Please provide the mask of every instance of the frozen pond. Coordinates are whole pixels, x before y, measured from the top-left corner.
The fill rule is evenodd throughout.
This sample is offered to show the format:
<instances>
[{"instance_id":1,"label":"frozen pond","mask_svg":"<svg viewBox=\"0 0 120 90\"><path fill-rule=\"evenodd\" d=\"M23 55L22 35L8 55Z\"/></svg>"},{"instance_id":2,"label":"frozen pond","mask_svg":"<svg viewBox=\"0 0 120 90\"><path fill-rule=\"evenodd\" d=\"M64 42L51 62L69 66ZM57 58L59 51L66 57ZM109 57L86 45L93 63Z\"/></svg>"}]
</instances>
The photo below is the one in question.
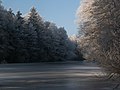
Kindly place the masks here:
<instances>
[{"instance_id":1,"label":"frozen pond","mask_svg":"<svg viewBox=\"0 0 120 90\"><path fill-rule=\"evenodd\" d=\"M4 65L0 65L0 90L112 90L112 88L114 85L109 81L103 80L105 79L99 78L97 76L100 72L101 74L101 70L97 65L93 64L83 63L77 62L73 62L75 63L49 63L31 64L18 64Z\"/></svg>"}]
</instances>

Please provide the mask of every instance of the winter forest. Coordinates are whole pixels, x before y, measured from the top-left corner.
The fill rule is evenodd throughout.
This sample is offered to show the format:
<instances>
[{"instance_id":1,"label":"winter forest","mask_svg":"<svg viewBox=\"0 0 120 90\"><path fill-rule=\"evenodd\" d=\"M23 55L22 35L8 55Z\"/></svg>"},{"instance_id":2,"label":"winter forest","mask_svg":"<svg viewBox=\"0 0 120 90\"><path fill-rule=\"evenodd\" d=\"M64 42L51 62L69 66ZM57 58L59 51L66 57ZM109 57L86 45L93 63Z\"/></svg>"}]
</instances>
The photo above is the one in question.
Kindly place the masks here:
<instances>
[{"instance_id":1,"label":"winter forest","mask_svg":"<svg viewBox=\"0 0 120 90\"><path fill-rule=\"evenodd\" d=\"M79 28L79 39L81 51L86 59L89 60L93 61L97 61L100 65L108 74L110 78L114 78L113 77L117 79L120 78L120 0L82 0L77 12L78 19L77 20ZM118 87L120 85L119 83Z\"/></svg>"},{"instance_id":2,"label":"winter forest","mask_svg":"<svg viewBox=\"0 0 120 90\"><path fill-rule=\"evenodd\" d=\"M119 46L120 42L119 18L119 4L120 2L116 0L90 0L92 1L86 0L82 0L78 9L77 10L77 20L76 20L79 28L78 33L76 36L70 36L68 37L66 30L62 27L57 27L56 24L49 21L45 21L33 6L28 13L24 15L19 11L15 14L10 7L9 11L3 7L1 0L0 7L0 62L15 63L20 63L41 62L52 62L59 61L80 60L85 60L83 59L99 62L101 66L110 71L110 72L119 73L120 63L120 44Z\"/></svg>"},{"instance_id":3,"label":"winter forest","mask_svg":"<svg viewBox=\"0 0 120 90\"><path fill-rule=\"evenodd\" d=\"M54 88L58 87L61 83L64 87L60 90L112 90L109 87L118 83L113 90L115 90L120 86L120 0L80 0L80 4L78 8L74 14L77 16L76 21L78 32L77 34L72 36L68 36L65 27L59 27L54 23L50 21L45 20L40 14L34 6L27 13L23 15L21 11L13 12L12 8L6 9L0 0L0 72L2 72L0 79L1 81L2 76L7 79L4 79L3 85L9 82L4 80L10 79L15 76L17 78L13 78L13 83L18 79L22 78L26 85L33 85L37 83L38 87L42 86L47 85ZM99 80L94 74L99 73L102 78L108 76L106 81ZM115 80L111 82L107 82L108 78L109 79ZM8 66L4 66L4 64L8 64ZM8 73L7 70L12 70ZM89 89L89 88L94 88L95 85L95 89ZM56 89L50 89L53 90L58 90L58 88ZM24 79L27 77L26 82ZM31 89L34 90L40 90L38 89ZM64 61L66 63L60 63ZM53 64L47 64L51 62ZM33 79L36 80L29 81ZM42 90L47 90L46 88ZM19 83L23 81L21 80ZM29 90L32 88L28 89Z\"/></svg>"},{"instance_id":4,"label":"winter forest","mask_svg":"<svg viewBox=\"0 0 120 90\"><path fill-rule=\"evenodd\" d=\"M22 15L22 14L19 10L16 14L12 12L12 9L6 10L2 4L1 2L0 7L0 62L15 63L19 63L38 62L52 62L56 61L75 60L80 60L79 57L80 57L82 61L82 54L76 49L77 47L77 42L72 37L68 37L68 36L64 27L57 27L55 24L48 21L44 21L43 19L36 10L35 7L33 7L31 8L29 13L23 16ZM80 54L81 56L78 55Z\"/></svg>"},{"instance_id":5,"label":"winter forest","mask_svg":"<svg viewBox=\"0 0 120 90\"><path fill-rule=\"evenodd\" d=\"M49 21L45 21L36 10L33 6L28 13L24 15L19 11L16 14L12 12L12 9L6 10L2 4L2 1L0 4L0 62L15 63L20 63L41 62L48 62L76 60L84 60L84 58L87 60L93 60L100 63L103 67L111 72L120 73L119 71L120 65L120 41L119 18L119 4L120 2L116 0L90 0L92 1L86 0L82 0L80 4L80 6L77 11L77 23L79 28L79 32L78 35L74 36L70 36L68 37L66 30L62 27L58 27L53 23Z\"/></svg>"}]
</instances>

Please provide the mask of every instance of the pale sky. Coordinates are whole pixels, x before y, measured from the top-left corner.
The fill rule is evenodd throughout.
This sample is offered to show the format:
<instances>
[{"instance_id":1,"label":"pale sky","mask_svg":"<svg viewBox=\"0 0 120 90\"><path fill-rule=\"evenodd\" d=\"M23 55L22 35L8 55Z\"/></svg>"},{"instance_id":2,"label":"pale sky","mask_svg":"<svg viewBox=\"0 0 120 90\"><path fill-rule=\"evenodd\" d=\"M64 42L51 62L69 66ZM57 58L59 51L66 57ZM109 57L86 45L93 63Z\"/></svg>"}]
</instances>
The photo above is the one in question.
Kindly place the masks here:
<instances>
[{"instance_id":1,"label":"pale sky","mask_svg":"<svg viewBox=\"0 0 120 90\"><path fill-rule=\"evenodd\" d=\"M55 23L56 23L57 26L65 27L65 28L67 31L68 35L78 34L77 33L77 27L75 23L75 17L76 11L79 5L80 1L81 0L2 0L3 4L5 8L12 8L15 13L19 10L24 14L27 14L25 13L29 12L30 9L33 5L36 8L39 13L44 19L44 20L51 21Z\"/></svg>"}]
</instances>

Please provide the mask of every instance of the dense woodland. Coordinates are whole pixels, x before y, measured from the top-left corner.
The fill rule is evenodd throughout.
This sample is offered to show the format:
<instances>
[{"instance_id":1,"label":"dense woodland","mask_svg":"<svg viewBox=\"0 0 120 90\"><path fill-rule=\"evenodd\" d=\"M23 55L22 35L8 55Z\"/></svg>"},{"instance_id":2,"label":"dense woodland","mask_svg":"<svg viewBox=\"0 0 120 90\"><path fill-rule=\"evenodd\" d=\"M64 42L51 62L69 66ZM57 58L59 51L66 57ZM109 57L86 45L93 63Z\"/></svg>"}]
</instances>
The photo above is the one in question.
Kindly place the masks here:
<instances>
[{"instance_id":1,"label":"dense woodland","mask_svg":"<svg viewBox=\"0 0 120 90\"><path fill-rule=\"evenodd\" d=\"M84 58L87 60L98 62L99 65L106 71L109 76L110 74L110 78L116 79L120 78L120 0L81 0L80 6L79 7L77 11L77 23L79 28L79 32L78 35L74 36L68 37L67 33L64 27L58 27L53 23L44 20L39 14L34 7L31 8L29 13L28 13L24 15L19 11L15 14L16 13L13 13L12 9L6 10L2 4L1 2L0 5L0 63L21 63L42 62L53 62L58 61L79 60L84 60Z\"/></svg>"},{"instance_id":2,"label":"dense woodland","mask_svg":"<svg viewBox=\"0 0 120 90\"><path fill-rule=\"evenodd\" d=\"M85 58L89 60L94 60L100 63L100 64L111 76L109 77L116 76L120 77L120 0L82 0L77 12L78 19L77 20L79 27L79 41L82 52L83 53Z\"/></svg>"},{"instance_id":3,"label":"dense woodland","mask_svg":"<svg viewBox=\"0 0 120 90\"><path fill-rule=\"evenodd\" d=\"M43 20L43 19L39 14L34 7L29 10L31 11L27 14L23 15L22 14L19 10L16 15L13 13L11 8L8 10L6 10L2 4L1 2L0 4L0 62L15 63L21 63L36 62L61 61L80 59L78 55L79 54L77 50L76 51L76 46L77 46L75 42L69 38L64 27L57 27L55 24L48 21Z\"/></svg>"}]
</instances>

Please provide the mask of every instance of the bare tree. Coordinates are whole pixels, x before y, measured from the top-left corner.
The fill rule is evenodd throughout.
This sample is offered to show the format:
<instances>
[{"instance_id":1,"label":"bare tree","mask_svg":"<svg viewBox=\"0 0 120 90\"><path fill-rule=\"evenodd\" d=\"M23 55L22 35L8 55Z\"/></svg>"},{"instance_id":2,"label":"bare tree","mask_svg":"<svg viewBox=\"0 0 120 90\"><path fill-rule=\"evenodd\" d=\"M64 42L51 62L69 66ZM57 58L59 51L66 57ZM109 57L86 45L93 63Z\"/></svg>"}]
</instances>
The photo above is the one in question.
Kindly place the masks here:
<instances>
[{"instance_id":1,"label":"bare tree","mask_svg":"<svg viewBox=\"0 0 120 90\"><path fill-rule=\"evenodd\" d=\"M118 74L119 76L120 72L120 24L119 26L120 22L120 1L118 0L85 0L80 2L82 3L78 9L77 14L78 18L77 22L79 26L79 30L80 40L82 51L87 59L95 60L99 61L104 68L111 73Z\"/></svg>"}]
</instances>

